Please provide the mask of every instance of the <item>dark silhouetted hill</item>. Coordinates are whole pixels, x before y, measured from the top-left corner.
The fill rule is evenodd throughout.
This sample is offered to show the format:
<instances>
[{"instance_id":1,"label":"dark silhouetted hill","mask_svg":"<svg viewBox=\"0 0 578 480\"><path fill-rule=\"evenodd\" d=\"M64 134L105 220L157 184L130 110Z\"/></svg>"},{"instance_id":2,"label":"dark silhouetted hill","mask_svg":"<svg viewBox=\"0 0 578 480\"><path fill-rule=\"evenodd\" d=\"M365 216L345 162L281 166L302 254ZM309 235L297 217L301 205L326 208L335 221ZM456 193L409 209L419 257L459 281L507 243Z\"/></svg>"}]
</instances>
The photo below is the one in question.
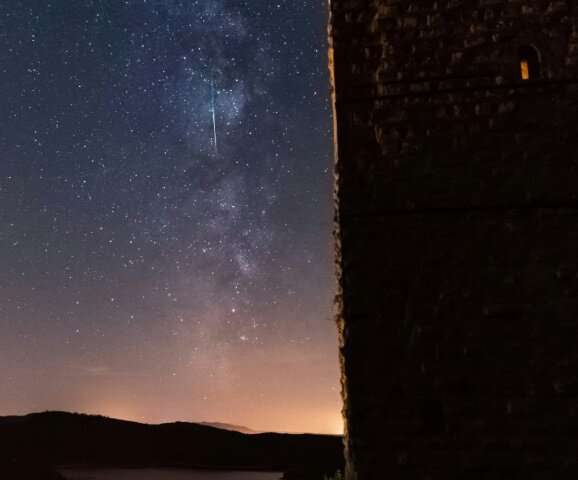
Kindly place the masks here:
<instances>
[{"instance_id":1,"label":"dark silhouetted hill","mask_svg":"<svg viewBox=\"0 0 578 480\"><path fill-rule=\"evenodd\" d=\"M96 416L58 412L46 412L17 417L0 417L0 463L15 460L21 464L50 465L126 467L172 467L193 468L286 471L315 471L331 473L342 466L342 439L337 436L305 434L301 435L269 433L247 435L239 432L224 430L205 425L181 422L155 425L144 424ZM0 471L0 478L5 478Z\"/></svg>"}]
</instances>

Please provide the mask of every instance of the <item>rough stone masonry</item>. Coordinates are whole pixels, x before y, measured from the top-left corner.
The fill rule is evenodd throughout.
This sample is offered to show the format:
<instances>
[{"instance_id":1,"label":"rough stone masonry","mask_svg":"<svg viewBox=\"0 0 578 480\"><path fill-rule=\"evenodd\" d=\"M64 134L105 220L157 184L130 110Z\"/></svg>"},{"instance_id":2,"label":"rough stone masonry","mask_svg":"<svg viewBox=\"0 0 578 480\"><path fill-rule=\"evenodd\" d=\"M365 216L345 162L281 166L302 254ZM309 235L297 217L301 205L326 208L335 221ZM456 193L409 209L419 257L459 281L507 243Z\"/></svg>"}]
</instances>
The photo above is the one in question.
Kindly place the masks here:
<instances>
[{"instance_id":1,"label":"rough stone masonry","mask_svg":"<svg viewBox=\"0 0 578 480\"><path fill-rule=\"evenodd\" d=\"M337 259L339 290L337 302L341 344L348 480L578 479L578 1L566 0L330 0L330 54L333 79L336 147Z\"/></svg>"}]
</instances>

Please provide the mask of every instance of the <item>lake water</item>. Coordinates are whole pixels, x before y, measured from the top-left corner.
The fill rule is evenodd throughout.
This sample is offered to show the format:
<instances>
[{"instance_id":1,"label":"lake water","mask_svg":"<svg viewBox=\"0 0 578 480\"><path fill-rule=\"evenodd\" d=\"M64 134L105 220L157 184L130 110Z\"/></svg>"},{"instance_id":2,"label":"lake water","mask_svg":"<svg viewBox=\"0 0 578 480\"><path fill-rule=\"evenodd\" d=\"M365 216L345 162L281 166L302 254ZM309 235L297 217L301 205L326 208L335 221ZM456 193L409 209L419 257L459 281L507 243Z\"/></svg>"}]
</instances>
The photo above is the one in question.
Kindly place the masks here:
<instances>
[{"instance_id":1,"label":"lake water","mask_svg":"<svg viewBox=\"0 0 578 480\"><path fill-rule=\"evenodd\" d=\"M222 472L167 469L109 469L105 470L65 470L61 472L67 480L280 480L283 474L279 473L249 472Z\"/></svg>"}]
</instances>

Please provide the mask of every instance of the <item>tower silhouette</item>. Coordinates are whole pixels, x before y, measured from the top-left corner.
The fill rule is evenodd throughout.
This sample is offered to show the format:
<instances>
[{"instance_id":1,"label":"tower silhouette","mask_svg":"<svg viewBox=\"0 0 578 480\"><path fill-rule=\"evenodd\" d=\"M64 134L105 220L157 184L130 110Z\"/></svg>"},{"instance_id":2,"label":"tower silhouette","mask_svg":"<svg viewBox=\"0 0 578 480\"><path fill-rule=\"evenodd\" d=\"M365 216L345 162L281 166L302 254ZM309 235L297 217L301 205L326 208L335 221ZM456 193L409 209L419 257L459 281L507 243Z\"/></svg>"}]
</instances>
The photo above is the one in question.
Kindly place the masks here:
<instances>
[{"instance_id":1,"label":"tower silhouette","mask_svg":"<svg viewBox=\"0 0 578 480\"><path fill-rule=\"evenodd\" d=\"M574 478L578 472L578 269L578 4L570 1L442 0L331 0L330 51L333 84L336 146L337 258L339 289L337 301L341 343L348 479L547 479Z\"/></svg>"}]
</instances>

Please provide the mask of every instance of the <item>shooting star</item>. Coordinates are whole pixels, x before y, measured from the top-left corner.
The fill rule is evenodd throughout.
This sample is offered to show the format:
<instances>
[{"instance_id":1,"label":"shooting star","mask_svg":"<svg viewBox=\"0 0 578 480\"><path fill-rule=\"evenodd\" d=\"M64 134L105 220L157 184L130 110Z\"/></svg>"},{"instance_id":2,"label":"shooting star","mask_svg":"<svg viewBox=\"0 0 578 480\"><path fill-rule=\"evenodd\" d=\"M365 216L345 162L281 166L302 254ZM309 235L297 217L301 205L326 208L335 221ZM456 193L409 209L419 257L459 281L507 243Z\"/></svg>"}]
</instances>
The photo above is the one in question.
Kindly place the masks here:
<instances>
[{"instance_id":1,"label":"shooting star","mask_svg":"<svg viewBox=\"0 0 578 480\"><path fill-rule=\"evenodd\" d=\"M217 137L216 118L215 101L215 97L214 80L215 79L211 78L211 108L213 127L213 140L214 150L215 156L218 156L218 142Z\"/></svg>"}]
</instances>

